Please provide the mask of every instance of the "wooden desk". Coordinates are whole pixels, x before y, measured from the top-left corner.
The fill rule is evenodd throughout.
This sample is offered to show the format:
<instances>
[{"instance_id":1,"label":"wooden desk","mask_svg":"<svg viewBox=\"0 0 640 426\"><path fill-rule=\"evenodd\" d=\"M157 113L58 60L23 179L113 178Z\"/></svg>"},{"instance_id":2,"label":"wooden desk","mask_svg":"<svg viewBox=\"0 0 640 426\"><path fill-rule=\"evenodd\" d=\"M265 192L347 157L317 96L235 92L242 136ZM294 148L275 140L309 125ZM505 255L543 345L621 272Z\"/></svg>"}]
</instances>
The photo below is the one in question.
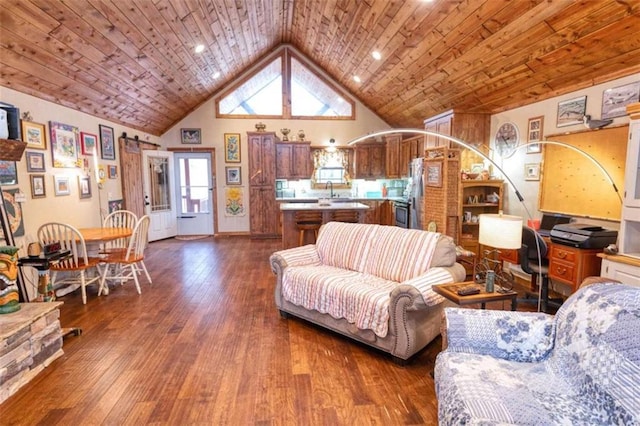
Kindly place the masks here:
<instances>
[{"instance_id":1,"label":"wooden desk","mask_svg":"<svg viewBox=\"0 0 640 426\"><path fill-rule=\"evenodd\" d=\"M487 301L488 302L511 300L511 310L514 311L517 309L517 292L513 291L508 291L503 293L495 292L490 293L486 292L484 284L478 284L471 281L468 282L443 284L433 285L432 288L434 292L461 306L481 303L481 309L485 309ZM467 286L475 286L481 290L478 294L462 296L457 294L458 289Z\"/></svg>"}]
</instances>

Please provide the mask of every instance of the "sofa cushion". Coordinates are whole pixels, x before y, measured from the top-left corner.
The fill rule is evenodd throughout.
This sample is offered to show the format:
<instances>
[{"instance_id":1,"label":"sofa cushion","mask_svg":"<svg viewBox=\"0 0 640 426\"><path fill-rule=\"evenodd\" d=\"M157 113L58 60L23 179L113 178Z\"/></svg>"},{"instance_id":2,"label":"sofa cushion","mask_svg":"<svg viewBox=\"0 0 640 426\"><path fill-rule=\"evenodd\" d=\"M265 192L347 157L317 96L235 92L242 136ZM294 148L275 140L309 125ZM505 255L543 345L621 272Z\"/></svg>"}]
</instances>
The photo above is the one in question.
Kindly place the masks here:
<instances>
[{"instance_id":1,"label":"sofa cushion","mask_svg":"<svg viewBox=\"0 0 640 426\"><path fill-rule=\"evenodd\" d=\"M347 269L353 271L363 272L365 265L367 254L370 248L369 242L373 234L380 225L368 225L337 222L328 222L320 228L318 237L316 243L316 248L321 261L324 265Z\"/></svg>"},{"instance_id":2,"label":"sofa cushion","mask_svg":"<svg viewBox=\"0 0 640 426\"><path fill-rule=\"evenodd\" d=\"M563 424L574 425L634 424L630 413L618 406L615 400L608 398L601 399L597 394L579 391L562 375L552 369L549 363L524 363L505 360L486 355L446 352L439 354L435 374L437 378L436 389L438 398L439 424L444 425L478 424L494 425L498 424L537 425Z\"/></svg>"},{"instance_id":3,"label":"sofa cushion","mask_svg":"<svg viewBox=\"0 0 640 426\"><path fill-rule=\"evenodd\" d=\"M405 229L393 226L379 226L372 235L369 250L366 254L366 262L363 272L394 281L400 282L411 279L429 270L436 245L441 234L427 231Z\"/></svg>"},{"instance_id":4,"label":"sofa cushion","mask_svg":"<svg viewBox=\"0 0 640 426\"><path fill-rule=\"evenodd\" d=\"M355 325L360 329L370 329L378 336L385 337L388 331L390 292L398 283L358 272L329 266L302 266L300 267L288 267L283 274L282 291L284 299L296 305L323 313L329 314L335 318L343 318Z\"/></svg>"}]
</instances>

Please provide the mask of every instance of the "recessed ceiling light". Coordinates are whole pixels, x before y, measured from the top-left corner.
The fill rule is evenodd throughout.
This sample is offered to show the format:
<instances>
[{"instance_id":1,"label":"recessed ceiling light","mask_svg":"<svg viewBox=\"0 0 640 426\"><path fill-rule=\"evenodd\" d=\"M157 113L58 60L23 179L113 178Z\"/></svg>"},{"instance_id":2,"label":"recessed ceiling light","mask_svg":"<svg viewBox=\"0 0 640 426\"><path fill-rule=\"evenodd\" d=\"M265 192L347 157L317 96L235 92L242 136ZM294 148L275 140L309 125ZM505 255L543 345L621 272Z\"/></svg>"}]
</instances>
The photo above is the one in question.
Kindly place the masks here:
<instances>
[{"instance_id":1,"label":"recessed ceiling light","mask_svg":"<svg viewBox=\"0 0 640 426\"><path fill-rule=\"evenodd\" d=\"M353 75L353 80L358 83L362 82L361 81L360 77L356 75L354 77Z\"/></svg>"},{"instance_id":2,"label":"recessed ceiling light","mask_svg":"<svg viewBox=\"0 0 640 426\"><path fill-rule=\"evenodd\" d=\"M216 71L213 75L212 77L215 79L218 79L220 76L222 74L218 71Z\"/></svg>"},{"instance_id":3,"label":"recessed ceiling light","mask_svg":"<svg viewBox=\"0 0 640 426\"><path fill-rule=\"evenodd\" d=\"M378 51L373 51L372 53L372 57L376 60L381 60L382 57L380 52Z\"/></svg>"},{"instance_id":4,"label":"recessed ceiling light","mask_svg":"<svg viewBox=\"0 0 640 426\"><path fill-rule=\"evenodd\" d=\"M200 53L204 51L205 47L203 44L200 44L195 47L195 53Z\"/></svg>"}]
</instances>

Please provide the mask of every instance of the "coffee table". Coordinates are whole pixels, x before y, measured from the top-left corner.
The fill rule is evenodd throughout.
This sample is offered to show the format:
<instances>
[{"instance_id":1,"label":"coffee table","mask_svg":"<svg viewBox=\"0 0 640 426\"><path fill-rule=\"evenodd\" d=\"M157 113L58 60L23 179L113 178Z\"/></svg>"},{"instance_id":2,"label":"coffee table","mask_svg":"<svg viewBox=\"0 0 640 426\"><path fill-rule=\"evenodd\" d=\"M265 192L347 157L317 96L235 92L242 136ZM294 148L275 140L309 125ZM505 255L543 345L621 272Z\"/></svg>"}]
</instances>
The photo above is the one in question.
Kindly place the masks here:
<instances>
[{"instance_id":1,"label":"coffee table","mask_svg":"<svg viewBox=\"0 0 640 426\"><path fill-rule=\"evenodd\" d=\"M472 281L463 282L433 285L433 291L451 301L461 306L480 303L482 309L485 309L487 301L488 302L511 300L511 310L515 311L517 307L517 292L513 291L497 292L497 291L489 293L485 291L485 287L484 284L479 284ZM457 294L457 290L467 286L474 286L480 289L480 293L471 295L462 296Z\"/></svg>"}]
</instances>

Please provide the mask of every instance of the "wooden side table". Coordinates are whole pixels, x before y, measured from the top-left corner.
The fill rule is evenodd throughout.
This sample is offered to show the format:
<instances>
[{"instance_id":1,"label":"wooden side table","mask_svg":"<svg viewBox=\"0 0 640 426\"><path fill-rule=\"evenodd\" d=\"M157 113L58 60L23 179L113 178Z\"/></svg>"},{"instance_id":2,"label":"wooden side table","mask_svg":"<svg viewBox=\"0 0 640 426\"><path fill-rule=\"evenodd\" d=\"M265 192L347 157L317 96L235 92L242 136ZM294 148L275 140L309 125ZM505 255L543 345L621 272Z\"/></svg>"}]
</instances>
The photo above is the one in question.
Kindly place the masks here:
<instances>
[{"instance_id":1,"label":"wooden side table","mask_svg":"<svg viewBox=\"0 0 640 426\"><path fill-rule=\"evenodd\" d=\"M498 292L497 291L490 293L486 292L484 284L478 284L471 281L466 282L432 285L433 291L460 306L480 303L482 309L486 309L486 303L490 302L511 300L511 310L516 312L517 306L517 299L518 293L514 291ZM457 294L457 290L468 286L475 286L480 289L480 293L471 295L462 296Z\"/></svg>"}]
</instances>

